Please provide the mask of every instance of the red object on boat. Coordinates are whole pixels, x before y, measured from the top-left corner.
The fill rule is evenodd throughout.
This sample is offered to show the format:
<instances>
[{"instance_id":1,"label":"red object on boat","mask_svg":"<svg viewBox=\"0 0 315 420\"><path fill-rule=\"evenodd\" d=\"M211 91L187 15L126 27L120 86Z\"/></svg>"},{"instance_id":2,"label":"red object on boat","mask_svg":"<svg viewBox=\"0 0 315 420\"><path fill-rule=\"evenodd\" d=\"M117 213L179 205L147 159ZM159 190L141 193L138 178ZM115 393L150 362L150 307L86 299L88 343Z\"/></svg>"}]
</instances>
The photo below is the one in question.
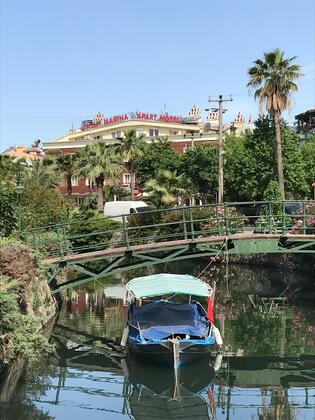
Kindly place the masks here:
<instances>
[{"instance_id":1,"label":"red object on boat","mask_svg":"<svg viewBox=\"0 0 315 420\"><path fill-rule=\"evenodd\" d=\"M208 298L207 312L207 316L209 321L213 323L214 323L214 318L213 307L213 303L211 297Z\"/></svg>"}]
</instances>

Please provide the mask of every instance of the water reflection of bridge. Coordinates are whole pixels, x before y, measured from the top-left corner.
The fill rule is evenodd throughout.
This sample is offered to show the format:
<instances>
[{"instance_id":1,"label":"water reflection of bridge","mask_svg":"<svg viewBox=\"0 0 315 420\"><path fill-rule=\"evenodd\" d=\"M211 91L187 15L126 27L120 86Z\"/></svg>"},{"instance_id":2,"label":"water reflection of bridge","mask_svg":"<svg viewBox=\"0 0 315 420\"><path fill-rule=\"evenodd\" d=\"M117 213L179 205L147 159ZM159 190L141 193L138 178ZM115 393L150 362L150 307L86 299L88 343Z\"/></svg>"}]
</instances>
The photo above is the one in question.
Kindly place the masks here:
<instances>
[{"instance_id":1,"label":"water reflection of bridge","mask_svg":"<svg viewBox=\"0 0 315 420\"><path fill-rule=\"evenodd\" d=\"M233 387L294 387L315 386L315 356L302 355L298 358L291 356L238 356L238 352L223 352L223 360L221 364L221 369L216 376ZM88 367L91 356L99 355L101 364L90 366L99 370L108 370L109 365L116 366L117 371L121 371L121 359L126 359L126 354L122 353L118 340L113 340L62 325L57 324L51 336L59 343L58 352L58 359L64 361L66 366L83 366ZM210 366L215 363L215 357L211 356L209 361L205 362Z\"/></svg>"},{"instance_id":2,"label":"water reflection of bridge","mask_svg":"<svg viewBox=\"0 0 315 420\"><path fill-rule=\"evenodd\" d=\"M77 348L73 347L72 335L70 349L67 345L67 339L58 345L58 362L60 366L58 385L56 389L56 404L64 388L67 389L67 376L69 369L75 369L81 371L101 371L110 372L117 377L124 377L121 397L123 398L122 413L128 413L132 418L139 419L147 418L149 412L154 413L156 418L176 418L175 413L186 413L187 418L191 418L192 410L207 418L212 419L218 410L225 412L227 420L232 412L236 412L240 409L238 400L242 390L255 390L255 407L263 418L269 418L266 413L280 419L286 412L286 419L294 419L295 410L303 407L310 410L315 408L313 396L309 394L309 389L315 386L315 361L313 357L302 356L297 359L293 357L240 357L230 354L224 354L220 369L214 372L215 357L202 361L183 370L181 380L177 383L172 370L154 366L140 366L128 356L123 356L108 348L98 349L79 343ZM291 395L295 396L294 406L290 401ZM252 406L253 392L248 407ZM243 401L241 407L245 408L247 403ZM300 391L296 400L296 389ZM82 337L82 330L77 333ZM65 328L61 327L59 334ZM91 339L89 334L86 339ZM274 413L279 413L278 418Z\"/></svg>"}]
</instances>

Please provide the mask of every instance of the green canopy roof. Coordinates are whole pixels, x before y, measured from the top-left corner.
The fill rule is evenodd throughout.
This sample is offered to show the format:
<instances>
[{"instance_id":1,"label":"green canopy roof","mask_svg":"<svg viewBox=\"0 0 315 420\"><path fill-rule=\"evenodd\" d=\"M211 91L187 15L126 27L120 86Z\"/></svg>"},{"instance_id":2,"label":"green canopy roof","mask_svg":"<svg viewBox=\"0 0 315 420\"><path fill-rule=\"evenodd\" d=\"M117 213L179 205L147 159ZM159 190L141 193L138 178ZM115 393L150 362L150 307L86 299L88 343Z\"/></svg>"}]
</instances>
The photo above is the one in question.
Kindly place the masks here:
<instances>
[{"instance_id":1,"label":"green canopy roof","mask_svg":"<svg viewBox=\"0 0 315 420\"><path fill-rule=\"evenodd\" d=\"M127 291L139 299L142 298L167 294L185 294L208 297L212 290L208 284L197 278L190 275L184 275L164 273L135 278L128 282L126 286Z\"/></svg>"}]
</instances>

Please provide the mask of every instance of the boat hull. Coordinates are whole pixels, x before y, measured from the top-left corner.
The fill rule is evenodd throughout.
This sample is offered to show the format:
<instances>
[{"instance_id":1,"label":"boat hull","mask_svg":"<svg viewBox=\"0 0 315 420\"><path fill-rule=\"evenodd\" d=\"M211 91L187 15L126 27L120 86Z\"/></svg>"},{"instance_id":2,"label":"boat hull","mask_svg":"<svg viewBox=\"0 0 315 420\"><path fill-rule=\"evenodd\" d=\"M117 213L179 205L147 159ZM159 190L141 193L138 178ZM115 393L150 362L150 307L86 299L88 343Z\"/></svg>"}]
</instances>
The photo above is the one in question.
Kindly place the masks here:
<instances>
[{"instance_id":1,"label":"boat hull","mask_svg":"<svg viewBox=\"0 0 315 420\"><path fill-rule=\"evenodd\" d=\"M173 343L170 341L166 341L162 343L153 343L137 344L129 342L129 349L132 356L135 360L148 362L159 363L172 367L174 367L174 360ZM208 355L214 343L211 344L207 343L196 343L184 341L183 342L179 341L178 346L179 350L176 362L177 367L190 363L192 363Z\"/></svg>"}]
</instances>

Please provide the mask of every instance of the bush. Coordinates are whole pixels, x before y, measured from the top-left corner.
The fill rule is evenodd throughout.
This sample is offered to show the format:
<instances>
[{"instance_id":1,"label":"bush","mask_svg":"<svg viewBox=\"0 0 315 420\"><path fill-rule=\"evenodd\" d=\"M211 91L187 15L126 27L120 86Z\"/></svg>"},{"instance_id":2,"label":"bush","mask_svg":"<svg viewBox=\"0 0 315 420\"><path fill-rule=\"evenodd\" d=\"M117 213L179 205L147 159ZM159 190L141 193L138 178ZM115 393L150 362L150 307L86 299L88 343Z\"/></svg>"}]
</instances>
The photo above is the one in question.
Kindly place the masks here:
<instances>
[{"instance_id":1,"label":"bush","mask_svg":"<svg viewBox=\"0 0 315 420\"><path fill-rule=\"evenodd\" d=\"M211 208L210 217L208 221L202 222L200 226L201 234L229 234L238 232L243 231L245 224L248 220L243 214L239 213L235 207L227 207L225 215L225 208L223 206L215 208Z\"/></svg>"},{"instance_id":2,"label":"bush","mask_svg":"<svg viewBox=\"0 0 315 420\"><path fill-rule=\"evenodd\" d=\"M4 276L0 276L0 318L1 322L0 327L0 364L8 364L10 361L19 357L31 362L39 359L43 352L50 352L54 349L48 342L47 338L38 332L39 324L39 319L32 315L26 314L22 314L18 302L18 297L17 293L18 285L17 281Z\"/></svg>"},{"instance_id":3,"label":"bush","mask_svg":"<svg viewBox=\"0 0 315 420\"><path fill-rule=\"evenodd\" d=\"M184 239L186 234L188 238L191 237L192 225L190 219L189 209L184 207L178 209L175 208L168 212L165 212L162 218L161 223L165 224L165 226L161 226L160 231L160 235L163 237L174 237L174 239ZM197 235L204 233L203 225L206 225L211 219L215 217L215 209L212 207L194 207L192 211L193 226L194 234Z\"/></svg>"},{"instance_id":4,"label":"bush","mask_svg":"<svg viewBox=\"0 0 315 420\"><path fill-rule=\"evenodd\" d=\"M32 181L25 184L25 190L21 198L22 207L21 211L22 219L22 227L23 229L47 226L47 225L61 223L64 219L70 205L66 202L58 191L50 189L45 186L40 185Z\"/></svg>"},{"instance_id":5,"label":"bush","mask_svg":"<svg viewBox=\"0 0 315 420\"><path fill-rule=\"evenodd\" d=\"M178 207L158 211L139 214L133 214L128 217L128 233L131 244L155 241L161 242L171 240L178 240L192 237L192 224L195 237L199 235L205 236L211 234L226 234L225 219L225 211L224 207L207 206L204 207L194 207L192 210L192 216L193 222L191 223L190 217L189 208L185 207ZM228 234L241 231L248 220L245 216L237 211L235 207L228 207L227 212ZM145 226L157 225L152 227ZM134 240L139 238L139 241Z\"/></svg>"},{"instance_id":6,"label":"bush","mask_svg":"<svg viewBox=\"0 0 315 420\"><path fill-rule=\"evenodd\" d=\"M162 242L169 240L179 240L185 238L185 228L189 229L188 221L184 223L184 220L189 220L188 215L188 210L180 208L174 208L167 211L161 213L161 219L160 221L161 225L158 230L158 240Z\"/></svg>"},{"instance_id":7,"label":"bush","mask_svg":"<svg viewBox=\"0 0 315 420\"><path fill-rule=\"evenodd\" d=\"M139 243L151 242L156 236L157 231L157 227L145 227L155 225L161 223L161 212L155 212L147 211L149 212L138 213L140 214L135 213L128 216L128 236L132 244ZM139 238L139 241L135 241L136 238Z\"/></svg>"},{"instance_id":8,"label":"bush","mask_svg":"<svg viewBox=\"0 0 315 420\"><path fill-rule=\"evenodd\" d=\"M306 220L305 221L305 233L308 234L315 234L315 204L305 205ZM303 217L299 218L295 218L293 221L293 224L291 233L299 234L304 233L304 224ZM302 215L303 215L303 209L298 212Z\"/></svg>"},{"instance_id":9,"label":"bush","mask_svg":"<svg viewBox=\"0 0 315 420\"><path fill-rule=\"evenodd\" d=\"M270 181L270 182L264 193L263 197L265 201L271 201L271 211L273 215L282 216L282 197L280 189L278 182L274 181ZM265 211L269 213L269 208L266 208Z\"/></svg>"},{"instance_id":10,"label":"bush","mask_svg":"<svg viewBox=\"0 0 315 420\"><path fill-rule=\"evenodd\" d=\"M226 234L225 219L225 212L224 207L212 207L196 207L192 209L193 228L195 236L201 235L206 236L210 234ZM161 220L161 224L167 224L160 227L160 239L165 238L169 239L172 237L175 239L181 239L185 238L185 230L188 237L191 237L192 225L190 219L189 210L184 208L178 209L175 208L168 212L165 212ZM228 227L229 234L242 230L247 220L245 216L237 212L236 207L230 207L227 209Z\"/></svg>"},{"instance_id":11,"label":"bush","mask_svg":"<svg viewBox=\"0 0 315 420\"><path fill-rule=\"evenodd\" d=\"M6 188L0 187L0 236L9 236L17 227L17 221L15 211L15 207L14 203L17 201L15 195L13 191Z\"/></svg>"},{"instance_id":12,"label":"bush","mask_svg":"<svg viewBox=\"0 0 315 420\"><path fill-rule=\"evenodd\" d=\"M59 232L56 231L56 228L51 228L51 230L48 229L44 230L37 230L25 232L23 234L23 239L25 244L26 244L43 255L48 255L51 257L60 255L60 249L66 250L71 248L71 244L67 238L63 236L62 228L59 228Z\"/></svg>"},{"instance_id":13,"label":"bush","mask_svg":"<svg viewBox=\"0 0 315 420\"><path fill-rule=\"evenodd\" d=\"M71 245L74 251L85 250L94 250L108 246L113 236L114 232L122 229L122 225L118 222L104 217L100 212L89 210L87 211L83 211L79 213L73 218L73 222L67 227L68 231L67 239Z\"/></svg>"}]
</instances>

